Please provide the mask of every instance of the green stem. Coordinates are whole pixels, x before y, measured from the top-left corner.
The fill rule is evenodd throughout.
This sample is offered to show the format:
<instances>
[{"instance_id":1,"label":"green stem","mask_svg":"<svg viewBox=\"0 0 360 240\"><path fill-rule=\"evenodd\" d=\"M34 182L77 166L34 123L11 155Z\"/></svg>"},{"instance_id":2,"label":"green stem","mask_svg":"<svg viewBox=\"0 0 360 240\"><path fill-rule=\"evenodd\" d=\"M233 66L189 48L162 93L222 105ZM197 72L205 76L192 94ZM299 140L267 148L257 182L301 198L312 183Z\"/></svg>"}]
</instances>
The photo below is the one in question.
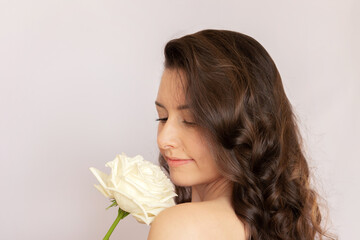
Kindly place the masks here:
<instances>
[{"instance_id":1,"label":"green stem","mask_svg":"<svg viewBox=\"0 0 360 240\"><path fill-rule=\"evenodd\" d=\"M129 213L119 208L118 213L118 215L114 222L103 239L104 240L109 240L110 236L121 219L125 218Z\"/></svg>"}]
</instances>

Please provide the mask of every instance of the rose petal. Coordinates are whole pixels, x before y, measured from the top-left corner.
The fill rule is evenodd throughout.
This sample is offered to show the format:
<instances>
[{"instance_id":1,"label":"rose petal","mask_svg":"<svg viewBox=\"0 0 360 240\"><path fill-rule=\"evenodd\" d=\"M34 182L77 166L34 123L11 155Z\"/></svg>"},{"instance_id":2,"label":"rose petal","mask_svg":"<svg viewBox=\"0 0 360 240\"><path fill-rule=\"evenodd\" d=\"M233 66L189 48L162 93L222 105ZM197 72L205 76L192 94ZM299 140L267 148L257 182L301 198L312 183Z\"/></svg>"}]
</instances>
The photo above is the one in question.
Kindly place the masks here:
<instances>
[{"instance_id":1,"label":"rose petal","mask_svg":"<svg viewBox=\"0 0 360 240\"><path fill-rule=\"evenodd\" d=\"M112 194L103 187L104 186L98 185L94 185L96 189L98 189L105 197L109 198L113 198Z\"/></svg>"}]
</instances>

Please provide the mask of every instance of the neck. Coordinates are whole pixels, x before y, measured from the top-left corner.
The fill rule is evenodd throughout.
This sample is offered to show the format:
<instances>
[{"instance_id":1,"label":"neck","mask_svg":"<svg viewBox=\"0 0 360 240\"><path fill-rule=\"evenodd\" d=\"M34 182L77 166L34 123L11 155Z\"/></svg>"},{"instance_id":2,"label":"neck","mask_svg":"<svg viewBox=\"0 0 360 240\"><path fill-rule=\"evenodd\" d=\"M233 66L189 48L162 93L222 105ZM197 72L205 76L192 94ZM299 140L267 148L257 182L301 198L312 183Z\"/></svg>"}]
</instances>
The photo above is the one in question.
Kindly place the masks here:
<instances>
[{"instance_id":1,"label":"neck","mask_svg":"<svg viewBox=\"0 0 360 240\"><path fill-rule=\"evenodd\" d=\"M227 180L223 178L219 178L209 183L197 185L192 186L192 202L212 201L213 200L222 199L231 200L232 190L232 184Z\"/></svg>"}]
</instances>

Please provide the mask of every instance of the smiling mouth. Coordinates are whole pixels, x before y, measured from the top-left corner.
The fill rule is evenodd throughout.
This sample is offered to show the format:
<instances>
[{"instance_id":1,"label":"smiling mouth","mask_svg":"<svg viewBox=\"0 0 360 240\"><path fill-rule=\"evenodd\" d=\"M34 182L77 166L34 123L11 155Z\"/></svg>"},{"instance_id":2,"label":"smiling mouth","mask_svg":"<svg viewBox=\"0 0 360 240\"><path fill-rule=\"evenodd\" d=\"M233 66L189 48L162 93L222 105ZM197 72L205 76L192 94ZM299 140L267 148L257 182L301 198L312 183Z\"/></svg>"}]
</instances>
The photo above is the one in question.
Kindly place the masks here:
<instances>
[{"instance_id":1,"label":"smiling mouth","mask_svg":"<svg viewBox=\"0 0 360 240\"><path fill-rule=\"evenodd\" d=\"M173 158L165 157L166 160L169 166L178 166L182 165L187 164L194 161L193 159L183 159Z\"/></svg>"}]
</instances>

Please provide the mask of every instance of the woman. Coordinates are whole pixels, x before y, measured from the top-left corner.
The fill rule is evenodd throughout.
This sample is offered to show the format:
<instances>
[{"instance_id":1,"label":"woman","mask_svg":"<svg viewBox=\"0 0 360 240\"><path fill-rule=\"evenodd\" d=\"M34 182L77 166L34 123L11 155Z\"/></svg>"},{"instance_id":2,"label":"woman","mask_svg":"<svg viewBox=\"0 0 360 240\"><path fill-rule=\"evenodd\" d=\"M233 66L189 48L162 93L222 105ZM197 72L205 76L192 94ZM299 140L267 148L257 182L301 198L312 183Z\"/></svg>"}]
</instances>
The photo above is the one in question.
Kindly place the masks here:
<instances>
[{"instance_id":1,"label":"woman","mask_svg":"<svg viewBox=\"0 0 360 240\"><path fill-rule=\"evenodd\" d=\"M161 212L152 223L148 240L204 239L309 239L322 238L327 235L320 225L321 215L317 202L317 194L309 185L309 169L301 147L301 139L289 101L286 96L279 73L272 59L263 47L253 38L236 32L219 30L205 30L168 42L165 48L165 67L155 104L159 115L158 144L160 151L159 163L168 172L177 192L176 205Z\"/></svg>"}]
</instances>

